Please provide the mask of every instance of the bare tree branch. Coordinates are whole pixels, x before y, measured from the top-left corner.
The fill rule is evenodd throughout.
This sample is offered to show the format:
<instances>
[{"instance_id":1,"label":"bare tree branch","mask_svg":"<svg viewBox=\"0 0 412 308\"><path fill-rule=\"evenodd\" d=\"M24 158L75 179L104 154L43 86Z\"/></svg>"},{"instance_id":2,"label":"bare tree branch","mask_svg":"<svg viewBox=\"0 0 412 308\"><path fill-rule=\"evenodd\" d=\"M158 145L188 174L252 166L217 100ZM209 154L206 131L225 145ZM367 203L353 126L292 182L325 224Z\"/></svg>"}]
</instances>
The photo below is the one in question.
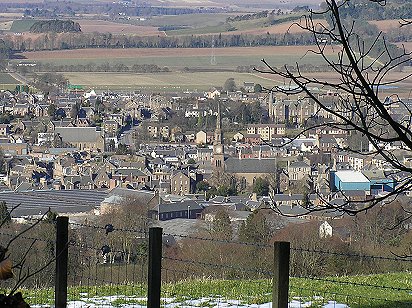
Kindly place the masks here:
<instances>
[{"instance_id":1,"label":"bare tree branch","mask_svg":"<svg viewBox=\"0 0 412 308\"><path fill-rule=\"evenodd\" d=\"M358 35L356 21L349 21L341 19L341 12L348 1L327 0L322 11L316 12L312 11L293 24L312 35L316 46L305 53L319 56L331 70L331 79L307 75L302 71L299 62L293 67L285 65L281 70L272 66L263 58L264 69L255 69L258 73L275 75L289 81L283 86L276 86L265 90L293 97L299 95L298 103L303 96L313 102L317 109L316 114L324 117L321 123L305 127L292 138L283 143L280 147L290 144L302 134L321 127L340 128L348 132L358 132L367 139L372 149L368 151L354 149L349 146L340 149L349 152L371 157L380 157L391 167L394 176L406 173L393 191L383 196L378 195L371 200L355 201L341 193L345 200L344 204L333 204L327 200L322 200L322 205L308 208L308 213L325 210L332 210L353 215L371 208L389 199L394 199L412 188L412 167L397 156L387 146L395 142L400 143L405 151L412 154L412 114L409 106L397 93L385 97L382 92L384 88L408 80L412 74L400 72L402 66L410 64L412 54L403 48L399 49L388 43L381 31L374 38ZM320 91L334 91L336 99L331 102L325 102L323 94L318 94L312 89L320 89ZM393 115L392 109L400 106L405 114L405 119L401 121ZM368 0L384 7L387 0ZM326 18L329 24L316 22L320 18ZM328 48L334 48L333 56L328 52ZM412 23L403 19L403 25Z\"/></svg>"}]
</instances>

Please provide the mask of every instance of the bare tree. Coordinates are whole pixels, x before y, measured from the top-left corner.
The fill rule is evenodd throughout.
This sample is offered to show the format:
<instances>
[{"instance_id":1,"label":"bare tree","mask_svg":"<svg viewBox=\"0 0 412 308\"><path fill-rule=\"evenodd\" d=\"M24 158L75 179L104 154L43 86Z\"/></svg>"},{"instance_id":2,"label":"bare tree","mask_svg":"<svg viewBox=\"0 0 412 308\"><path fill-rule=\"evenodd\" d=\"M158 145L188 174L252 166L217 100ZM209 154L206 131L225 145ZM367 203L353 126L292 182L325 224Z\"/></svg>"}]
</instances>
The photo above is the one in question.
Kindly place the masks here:
<instances>
[{"instance_id":1,"label":"bare tree","mask_svg":"<svg viewBox=\"0 0 412 308\"><path fill-rule=\"evenodd\" d=\"M382 32L371 38L357 32L357 21L342 19L342 11L350 0L327 0L321 11L311 11L300 20L296 25L312 34L317 45L307 53L319 55L331 70L330 77L320 77L303 73L298 62L293 68L286 65L278 70L263 59L266 69L256 69L259 73L275 75L288 82L285 86L275 86L265 91L277 92L286 95L299 95L312 100L317 107L313 118L323 118L321 122L304 129L306 131L315 128L339 128L350 132L356 132L368 140L372 150L364 151L346 145L340 149L368 156L382 158L392 170L391 176L401 179L394 190L385 196L377 196L373 200L355 201L348 198L337 205L322 199L324 206L309 206L308 211L331 209L353 214L367 210L389 198L394 198L412 188L412 167L392 151L388 146L399 142L406 153L412 154L412 112L408 103L397 94L387 95L384 91L410 78L411 74L402 73L402 67L409 64L411 60L411 53L390 44L385 38ZM325 100L325 95L320 95L312 89L320 89L325 92L333 93L333 100ZM396 107L404 116L401 120L391 111ZM387 2L383 0L364 0L384 6ZM402 19L401 24L405 25L409 22ZM331 56L330 48L335 52ZM328 22L318 22L322 19Z\"/></svg>"},{"instance_id":2,"label":"bare tree","mask_svg":"<svg viewBox=\"0 0 412 308\"><path fill-rule=\"evenodd\" d=\"M49 215L50 210L32 223L16 230L11 228L12 233L7 241L3 242L4 236L0 245L0 281L14 278L13 282L8 286L9 294L0 294L0 306L9 307L29 307L23 298L21 293L16 291L20 288L30 279L42 272L55 261L54 255L48 260L44 260L43 264L37 264L33 265L30 260L30 256L36 249L36 245L39 240L38 238L27 237L27 234L32 232ZM3 236L8 235L4 232L10 225L10 220L3 218L0 222L0 229ZM17 205L10 210L9 214L10 216L19 205ZM20 249L15 249L18 245L23 245L18 253L15 252Z\"/></svg>"}]
</instances>

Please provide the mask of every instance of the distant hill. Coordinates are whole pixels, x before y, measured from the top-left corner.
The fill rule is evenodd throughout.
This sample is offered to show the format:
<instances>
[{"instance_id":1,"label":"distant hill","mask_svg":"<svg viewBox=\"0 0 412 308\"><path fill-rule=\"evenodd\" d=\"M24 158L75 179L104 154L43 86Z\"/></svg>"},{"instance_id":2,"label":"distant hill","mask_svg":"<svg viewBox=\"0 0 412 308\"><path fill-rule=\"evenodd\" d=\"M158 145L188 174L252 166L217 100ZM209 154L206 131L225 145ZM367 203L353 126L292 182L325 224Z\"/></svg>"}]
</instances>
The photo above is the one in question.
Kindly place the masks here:
<instances>
[{"instance_id":1,"label":"distant hill","mask_svg":"<svg viewBox=\"0 0 412 308\"><path fill-rule=\"evenodd\" d=\"M56 32L56 33L75 32L81 32L80 24L71 20L42 20L34 23L30 28L30 32L35 33Z\"/></svg>"}]
</instances>

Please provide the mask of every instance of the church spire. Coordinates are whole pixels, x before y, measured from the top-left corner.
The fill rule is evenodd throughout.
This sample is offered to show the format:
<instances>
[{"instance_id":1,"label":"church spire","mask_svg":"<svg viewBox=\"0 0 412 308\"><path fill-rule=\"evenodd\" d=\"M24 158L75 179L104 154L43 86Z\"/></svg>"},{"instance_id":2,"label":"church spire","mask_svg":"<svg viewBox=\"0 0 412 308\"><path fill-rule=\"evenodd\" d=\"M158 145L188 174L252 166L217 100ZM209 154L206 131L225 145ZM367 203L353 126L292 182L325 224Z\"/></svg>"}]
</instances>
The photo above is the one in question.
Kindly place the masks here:
<instances>
[{"instance_id":1,"label":"church spire","mask_svg":"<svg viewBox=\"0 0 412 308\"><path fill-rule=\"evenodd\" d=\"M268 107L269 119L273 121L274 119L274 115L273 104L274 100L273 96L273 92L274 91L270 90L268 101Z\"/></svg>"},{"instance_id":2,"label":"church spire","mask_svg":"<svg viewBox=\"0 0 412 308\"><path fill-rule=\"evenodd\" d=\"M221 115L220 104L220 100L218 100L218 105L217 118L216 129L222 130L221 129Z\"/></svg>"},{"instance_id":3,"label":"church spire","mask_svg":"<svg viewBox=\"0 0 412 308\"><path fill-rule=\"evenodd\" d=\"M221 114L220 105L220 101L218 101L218 107L216 123L215 135L214 142L215 145L221 145L222 143L223 138L222 135L222 131L221 126L222 128Z\"/></svg>"},{"instance_id":4,"label":"church spire","mask_svg":"<svg viewBox=\"0 0 412 308\"><path fill-rule=\"evenodd\" d=\"M214 167L217 172L224 170L224 150L223 139L221 117L220 103L218 100L218 109L216 123L216 127L214 135L213 154L213 163Z\"/></svg>"}]
</instances>

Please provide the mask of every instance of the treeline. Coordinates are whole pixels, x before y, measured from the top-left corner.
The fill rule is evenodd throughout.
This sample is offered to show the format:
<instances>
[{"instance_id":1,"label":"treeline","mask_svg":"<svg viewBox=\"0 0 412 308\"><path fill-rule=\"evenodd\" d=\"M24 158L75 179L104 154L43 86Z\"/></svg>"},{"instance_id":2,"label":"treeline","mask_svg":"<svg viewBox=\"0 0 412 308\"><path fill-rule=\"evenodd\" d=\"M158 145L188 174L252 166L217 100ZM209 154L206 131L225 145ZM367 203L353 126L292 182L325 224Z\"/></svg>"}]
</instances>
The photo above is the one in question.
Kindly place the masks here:
<instances>
[{"instance_id":1,"label":"treeline","mask_svg":"<svg viewBox=\"0 0 412 308\"><path fill-rule=\"evenodd\" d=\"M75 65L56 65L48 63L39 63L35 66L15 66L15 69L22 72L46 72L44 71L53 72L121 72L144 73L148 73L169 72L169 67L160 67L155 64L134 64L130 66L120 63L112 64L107 62L99 65L97 65L94 63L88 63L83 65L79 64Z\"/></svg>"},{"instance_id":2,"label":"treeline","mask_svg":"<svg viewBox=\"0 0 412 308\"><path fill-rule=\"evenodd\" d=\"M35 22L30 28L30 32L35 33L42 33L51 32L60 33L75 32L79 32L81 31L80 24L71 20L59 20L55 19L57 20L43 20Z\"/></svg>"},{"instance_id":3,"label":"treeline","mask_svg":"<svg viewBox=\"0 0 412 308\"><path fill-rule=\"evenodd\" d=\"M146 37L134 36L113 35L106 33L64 33L59 35L51 33L44 34L35 39L25 38L27 39L10 37L13 46L13 50L17 52L44 50L76 49L87 48L211 48L213 43L216 48L225 47L243 47L266 46L304 45L315 44L314 36L308 33L290 34L273 34L269 33L260 35L246 34L218 35L217 37L211 35L163 37L157 36Z\"/></svg>"},{"instance_id":4,"label":"treeline","mask_svg":"<svg viewBox=\"0 0 412 308\"><path fill-rule=\"evenodd\" d=\"M109 16L112 18L117 17L121 14L125 14L125 16L145 16L168 15L176 15L202 13L224 12L227 10L223 8L204 7L194 8L172 7L151 6L146 3L143 3L139 5L114 2L100 2L92 1L89 3L82 2L78 3L70 1L71 2L52 2L48 1L44 3L37 3L33 4L27 3L16 4L12 3L0 3L0 11L5 12L14 12L18 9L24 9L24 16L30 17L53 18L64 15L89 14L100 14Z\"/></svg>"},{"instance_id":5,"label":"treeline","mask_svg":"<svg viewBox=\"0 0 412 308\"><path fill-rule=\"evenodd\" d=\"M211 48L213 44L215 48L232 47L280 46L301 45L312 45L316 43L316 38L310 33L296 33L274 34L268 33L259 35L247 34L220 34L216 36L211 35L171 36L166 37L156 36L135 36L113 35L109 33L83 33L64 33L60 34L52 33L46 33L34 39L30 38L14 37L10 37L3 42L15 52L33 51L44 50L57 50L91 48ZM384 36L389 41L398 41L402 39L405 41L412 39L412 33L401 29L391 32L394 37L389 34ZM365 35L365 39L374 35Z\"/></svg>"},{"instance_id":6,"label":"treeline","mask_svg":"<svg viewBox=\"0 0 412 308\"><path fill-rule=\"evenodd\" d=\"M281 19L276 18L275 19L273 15L270 15L267 24L270 25L274 25L282 23L291 21L298 20L302 17L298 15L294 15L286 17Z\"/></svg>"},{"instance_id":7,"label":"treeline","mask_svg":"<svg viewBox=\"0 0 412 308\"><path fill-rule=\"evenodd\" d=\"M215 12L220 12L223 10L216 8L195 8L173 7L147 6L138 6L136 7L132 7L128 9L128 14L135 16L150 16L173 15L196 14L204 13Z\"/></svg>"},{"instance_id":8,"label":"treeline","mask_svg":"<svg viewBox=\"0 0 412 308\"><path fill-rule=\"evenodd\" d=\"M299 71L302 72L326 72L333 71L333 68L329 65L324 64L322 65L315 65L308 63L304 63L306 64L300 64L299 67ZM243 73L253 73L255 68L259 70L265 70L268 68L264 66L262 66L256 67L252 65L247 65L249 66L237 66L235 70L236 72ZM296 72L297 70L296 66L287 66L288 70L292 72ZM284 67L278 67L274 66L272 67L276 70L284 70Z\"/></svg>"},{"instance_id":9,"label":"treeline","mask_svg":"<svg viewBox=\"0 0 412 308\"><path fill-rule=\"evenodd\" d=\"M248 20L259 19L268 17L269 13L269 11L267 10L259 12L247 14L239 15L232 17L227 17L226 20L228 22L241 21ZM272 12L273 15L274 11L274 9Z\"/></svg>"},{"instance_id":10,"label":"treeline","mask_svg":"<svg viewBox=\"0 0 412 308\"><path fill-rule=\"evenodd\" d=\"M179 30L191 28L189 26L185 25L166 25L164 26L158 27L158 30L161 31L166 31Z\"/></svg>"},{"instance_id":11,"label":"treeline","mask_svg":"<svg viewBox=\"0 0 412 308\"><path fill-rule=\"evenodd\" d=\"M275 9L271 11L267 10L266 10L254 13L239 15L232 17L227 17L226 22L230 22L241 21L258 19L267 18L273 18L274 16L278 16L286 14L280 9ZM306 12L310 10L308 6L296 6L292 11L292 13ZM283 19L279 19L278 22L283 22L288 20ZM294 18L299 18L300 16L295 15Z\"/></svg>"},{"instance_id":12,"label":"treeline","mask_svg":"<svg viewBox=\"0 0 412 308\"><path fill-rule=\"evenodd\" d=\"M0 39L0 60L10 59L12 52L13 45L10 41L6 40Z\"/></svg>"}]
</instances>

